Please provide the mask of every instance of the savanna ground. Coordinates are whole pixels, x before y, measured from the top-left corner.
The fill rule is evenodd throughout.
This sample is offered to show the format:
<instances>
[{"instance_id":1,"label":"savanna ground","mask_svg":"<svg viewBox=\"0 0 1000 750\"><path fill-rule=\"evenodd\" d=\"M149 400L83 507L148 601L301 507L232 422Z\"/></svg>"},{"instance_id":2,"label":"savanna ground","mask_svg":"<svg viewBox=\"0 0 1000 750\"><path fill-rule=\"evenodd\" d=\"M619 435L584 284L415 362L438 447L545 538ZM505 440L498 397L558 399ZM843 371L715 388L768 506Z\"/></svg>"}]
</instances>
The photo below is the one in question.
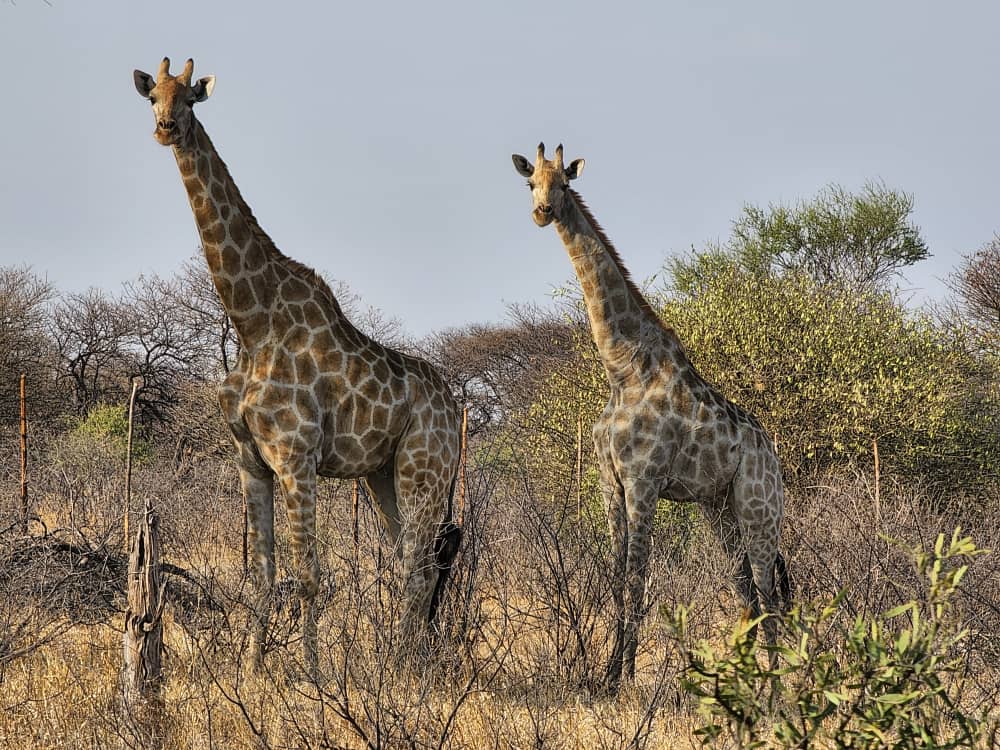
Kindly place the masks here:
<instances>
[{"instance_id":1,"label":"savanna ground","mask_svg":"<svg viewBox=\"0 0 1000 750\"><path fill-rule=\"evenodd\" d=\"M681 688L692 645L700 639L721 648L740 615L727 564L705 523L684 508L665 506L661 515L636 682L613 698L601 692L600 679L609 648L608 551L598 506L585 503L579 516L572 470L564 485L535 478L517 464L513 445L478 443L470 451L464 512L466 537L431 654L415 664L401 664L392 640L398 582L391 550L363 496L355 547L350 483L329 481L322 486L319 528L324 574L320 636L324 681L319 687L301 679L295 604L281 585L266 675L254 676L247 667L250 585L242 570L242 504L234 469L228 461L209 458L172 465L153 451L136 464L134 497L151 499L161 518L164 560L187 574L167 573L169 602L165 613L164 746L180 748L241 747L699 747L694 731L705 725L696 697ZM35 520L26 537L9 528L1 539L0 584L3 588L0 739L6 748L140 747L144 743L120 705L124 571L121 515L124 487L120 449L97 442L82 447L55 439L30 474ZM883 479L877 497L872 475L857 473L808 482L790 492L784 545L800 602L829 602L840 589L846 593L820 648L846 656L836 628L927 595L913 562L898 542L931 549L937 534L962 526L980 548L997 549L1000 539L995 497L954 504L950 514L935 511L927 493L896 476ZM1000 703L1000 574L995 553L974 558L952 602L952 623L969 631L948 653L962 669L946 676L970 716ZM15 476L3 486L4 518L17 519ZM278 517L279 581L287 579L289 554ZM680 604L687 608L687 632L671 629L669 613ZM712 745L737 746L739 738L721 736Z\"/></svg>"}]
</instances>

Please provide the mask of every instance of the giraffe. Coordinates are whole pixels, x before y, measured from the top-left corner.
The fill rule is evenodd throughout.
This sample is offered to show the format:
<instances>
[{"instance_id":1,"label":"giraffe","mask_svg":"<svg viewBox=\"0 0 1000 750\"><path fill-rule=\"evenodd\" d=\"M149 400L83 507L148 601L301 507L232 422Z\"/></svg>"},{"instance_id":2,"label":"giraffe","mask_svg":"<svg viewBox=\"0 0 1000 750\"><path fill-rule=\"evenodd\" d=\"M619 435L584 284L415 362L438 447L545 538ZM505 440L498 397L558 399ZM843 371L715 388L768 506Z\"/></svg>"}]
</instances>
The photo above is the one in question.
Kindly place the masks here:
<instances>
[{"instance_id":1,"label":"giraffe","mask_svg":"<svg viewBox=\"0 0 1000 750\"><path fill-rule=\"evenodd\" d=\"M534 166L522 155L512 155L516 171L527 179L533 195L533 221L542 228L554 221L581 285L592 335L612 390L608 404L592 429L614 556L613 588L616 616L612 656L605 675L608 688L617 689L623 676L632 681L647 580L654 512L659 498L698 503L735 565L737 590L754 617L766 613L777 612L776 572L786 601L790 593L786 564L778 549L784 504L781 468L770 437L755 418L729 401L699 375L687 357L677 334L664 324L632 280L621 259L579 194L568 185L583 172L584 159L576 159L564 168L561 143L552 161L545 158L544 145L539 144ZM770 616L763 621L768 643L776 642L777 624Z\"/></svg>"},{"instance_id":2,"label":"giraffe","mask_svg":"<svg viewBox=\"0 0 1000 750\"><path fill-rule=\"evenodd\" d=\"M274 586L274 479L280 484L286 504L298 591L302 604L303 656L308 674L318 675L315 597L320 583L315 511L317 477L362 478L402 561L403 601L399 624L403 644L424 633L433 616L461 539L461 530L449 519L459 456L460 418L456 403L441 376L427 362L384 347L355 328L345 316L330 288L315 271L284 255L261 228L192 108L211 95L216 80L211 75L192 82L193 60L175 77L169 73L169 59L163 59L156 78L136 69L133 79L138 93L152 103L157 141L173 150L192 209L216 291L240 338L239 362L218 390L221 410L234 438L241 484L247 500L255 597L255 630L251 652L253 667L260 671Z\"/></svg>"}]
</instances>

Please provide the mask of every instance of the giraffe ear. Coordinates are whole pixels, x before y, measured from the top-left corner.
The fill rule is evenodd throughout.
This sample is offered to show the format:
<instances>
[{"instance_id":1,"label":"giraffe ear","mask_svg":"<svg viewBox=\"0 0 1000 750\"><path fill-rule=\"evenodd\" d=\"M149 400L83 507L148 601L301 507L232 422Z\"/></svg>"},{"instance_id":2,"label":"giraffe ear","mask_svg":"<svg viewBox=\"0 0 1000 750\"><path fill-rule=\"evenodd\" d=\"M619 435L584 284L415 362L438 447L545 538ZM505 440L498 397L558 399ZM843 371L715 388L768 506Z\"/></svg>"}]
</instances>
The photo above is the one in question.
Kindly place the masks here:
<instances>
[{"instance_id":1,"label":"giraffe ear","mask_svg":"<svg viewBox=\"0 0 1000 750\"><path fill-rule=\"evenodd\" d=\"M530 164L524 156L517 154L513 154L512 159L516 170L521 176L529 178L533 175L534 169L533 165Z\"/></svg>"},{"instance_id":2,"label":"giraffe ear","mask_svg":"<svg viewBox=\"0 0 1000 750\"><path fill-rule=\"evenodd\" d=\"M581 158L572 161L564 170L567 178L571 180L578 178L582 173L585 164L585 160Z\"/></svg>"},{"instance_id":3,"label":"giraffe ear","mask_svg":"<svg viewBox=\"0 0 1000 750\"><path fill-rule=\"evenodd\" d=\"M210 96L214 88L215 81L215 77L210 75L199 79L192 87L196 102L203 102Z\"/></svg>"},{"instance_id":4,"label":"giraffe ear","mask_svg":"<svg viewBox=\"0 0 1000 750\"><path fill-rule=\"evenodd\" d=\"M141 96L148 99L151 91L155 86L155 80L148 74L142 71L136 69L133 74L134 82L136 89Z\"/></svg>"}]
</instances>

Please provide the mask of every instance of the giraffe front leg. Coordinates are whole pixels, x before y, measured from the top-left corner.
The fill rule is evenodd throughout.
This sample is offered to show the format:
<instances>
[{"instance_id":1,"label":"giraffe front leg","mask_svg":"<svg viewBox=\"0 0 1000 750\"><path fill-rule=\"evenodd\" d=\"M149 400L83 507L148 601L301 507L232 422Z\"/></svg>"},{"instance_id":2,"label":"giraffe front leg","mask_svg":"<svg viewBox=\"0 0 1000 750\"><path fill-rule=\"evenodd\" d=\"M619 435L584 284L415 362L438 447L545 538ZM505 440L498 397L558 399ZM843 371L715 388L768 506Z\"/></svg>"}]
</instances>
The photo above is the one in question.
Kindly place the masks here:
<instances>
[{"instance_id":1,"label":"giraffe front leg","mask_svg":"<svg viewBox=\"0 0 1000 750\"><path fill-rule=\"evenodd\" d=\"M240 472L241 482L247 505L248 525L248 544L250 555L250 569L254 590L253 614L254 630L251 645L251 661L254 671L260 672L262 668L275 579L273 513L274 484L272 475L256 476L262 472L253 472L241 467Z\"/></svg>"},{"instance_id":2,"label":"giraffe front leg","mask_svg":"<svg viewBox=\"0 0 1000 750\"><path fill-rule=\"evenodd\" d=\"M242 490L246 504L249 563L252 584L254 589L252 607L253 630L250 649L251 663L254 671L259 673L262 669L275 580L274 545L274 473L263 459L242 415L240 406L246 378L245 371L247 364L244 351L241 355L240 367L229 374L219 389L218 396L222 414L231 432L236 453Z\"/></svg>"},{"instance_id":3,"label":"giraffe front leg","mask_svg":"<svg viewBox=\"0 0 1000 750\"><path fill-rule=\"evenodd\" d=\"M625 575L628 546L628 527L625 506L624 490L613 473L610 464L600 460L601 487L608 521L610 540L610 552L612 559L611 588L614 610L612 651L605 675L605 684L612 689L617 688L621 678L624 648L625 602Z\"/></svg>"},{"instance_id":4,"label":"giraffe front leg","mask_svg":"<svg viewBox=\"0 0 1000 750\"><path fill-rule=\"evenodd\" d=\"M623 639L622 669L625 679L633 681L635 672L635 660L638 644L638 632L646 610L645 600L648 577L648 562L651 551L653 522L658 498L658 489L655 483L649 480L638 480L625 487L625 503L628 525L624 597L624 607L625 617Z\"/></svg>"},{"instance_id":5,"label":"giraffe front leg","mask_svg":"<svg viewBox=\"0 0 1000 750\"><path fill-rule=\"evenodd\" d=\"M310 680L319 681L317 632L317 619L315 599L319 589L320 570L317 546L315 506L316 496L316 477L315 464L310 461L304 461L293 470L289 467L281 473L280 478L286 501L293 556L293 562L301 605L303 656L306 674Z\"/></svg>"}]
</instances>

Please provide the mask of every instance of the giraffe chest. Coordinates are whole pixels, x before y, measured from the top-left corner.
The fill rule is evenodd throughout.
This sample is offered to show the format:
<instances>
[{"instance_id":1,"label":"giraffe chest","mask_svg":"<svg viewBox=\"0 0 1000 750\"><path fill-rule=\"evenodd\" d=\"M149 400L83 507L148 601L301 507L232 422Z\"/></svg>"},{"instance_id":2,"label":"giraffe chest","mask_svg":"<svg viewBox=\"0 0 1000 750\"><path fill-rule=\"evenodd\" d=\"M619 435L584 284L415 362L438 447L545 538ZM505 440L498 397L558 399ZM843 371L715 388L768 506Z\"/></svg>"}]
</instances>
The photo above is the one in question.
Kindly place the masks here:
<instances>
[{"instance_id":1,"label":"giraffe chest","mask_svg":"<svg viewBox=\"0 0 1000 750\"><path fill-rule=\"evenodd\" d=\"M264 460L275 469L277 464L313 462L321 476L356 477L378 469L389 460L408 419L407 390L403 378L363 357L346 357L329 352L287 355L290 363L282 369L284 353L258 353L248 371L242 391L240 414ZM308 369L308 378L296 377Z\"/></svg>"},{"instance_id":2,"label":"giraffe chest","mask_svg":"<svg viewBox=\"0 0 1000 750\"><path fill-rule=\"evenodd\" d=\"M703 500L716 497L727 488L737 471L741 455L741 441L739 431L732 425L722 423L710 408L697 406L684 412L664 407L661 400L648 394L634 399L613 396L593 429L599 462L613 468L613 473L625 482L631 479L651 479L657 483L661 497L679 500Z\"/></svg>"}]
</instances>

